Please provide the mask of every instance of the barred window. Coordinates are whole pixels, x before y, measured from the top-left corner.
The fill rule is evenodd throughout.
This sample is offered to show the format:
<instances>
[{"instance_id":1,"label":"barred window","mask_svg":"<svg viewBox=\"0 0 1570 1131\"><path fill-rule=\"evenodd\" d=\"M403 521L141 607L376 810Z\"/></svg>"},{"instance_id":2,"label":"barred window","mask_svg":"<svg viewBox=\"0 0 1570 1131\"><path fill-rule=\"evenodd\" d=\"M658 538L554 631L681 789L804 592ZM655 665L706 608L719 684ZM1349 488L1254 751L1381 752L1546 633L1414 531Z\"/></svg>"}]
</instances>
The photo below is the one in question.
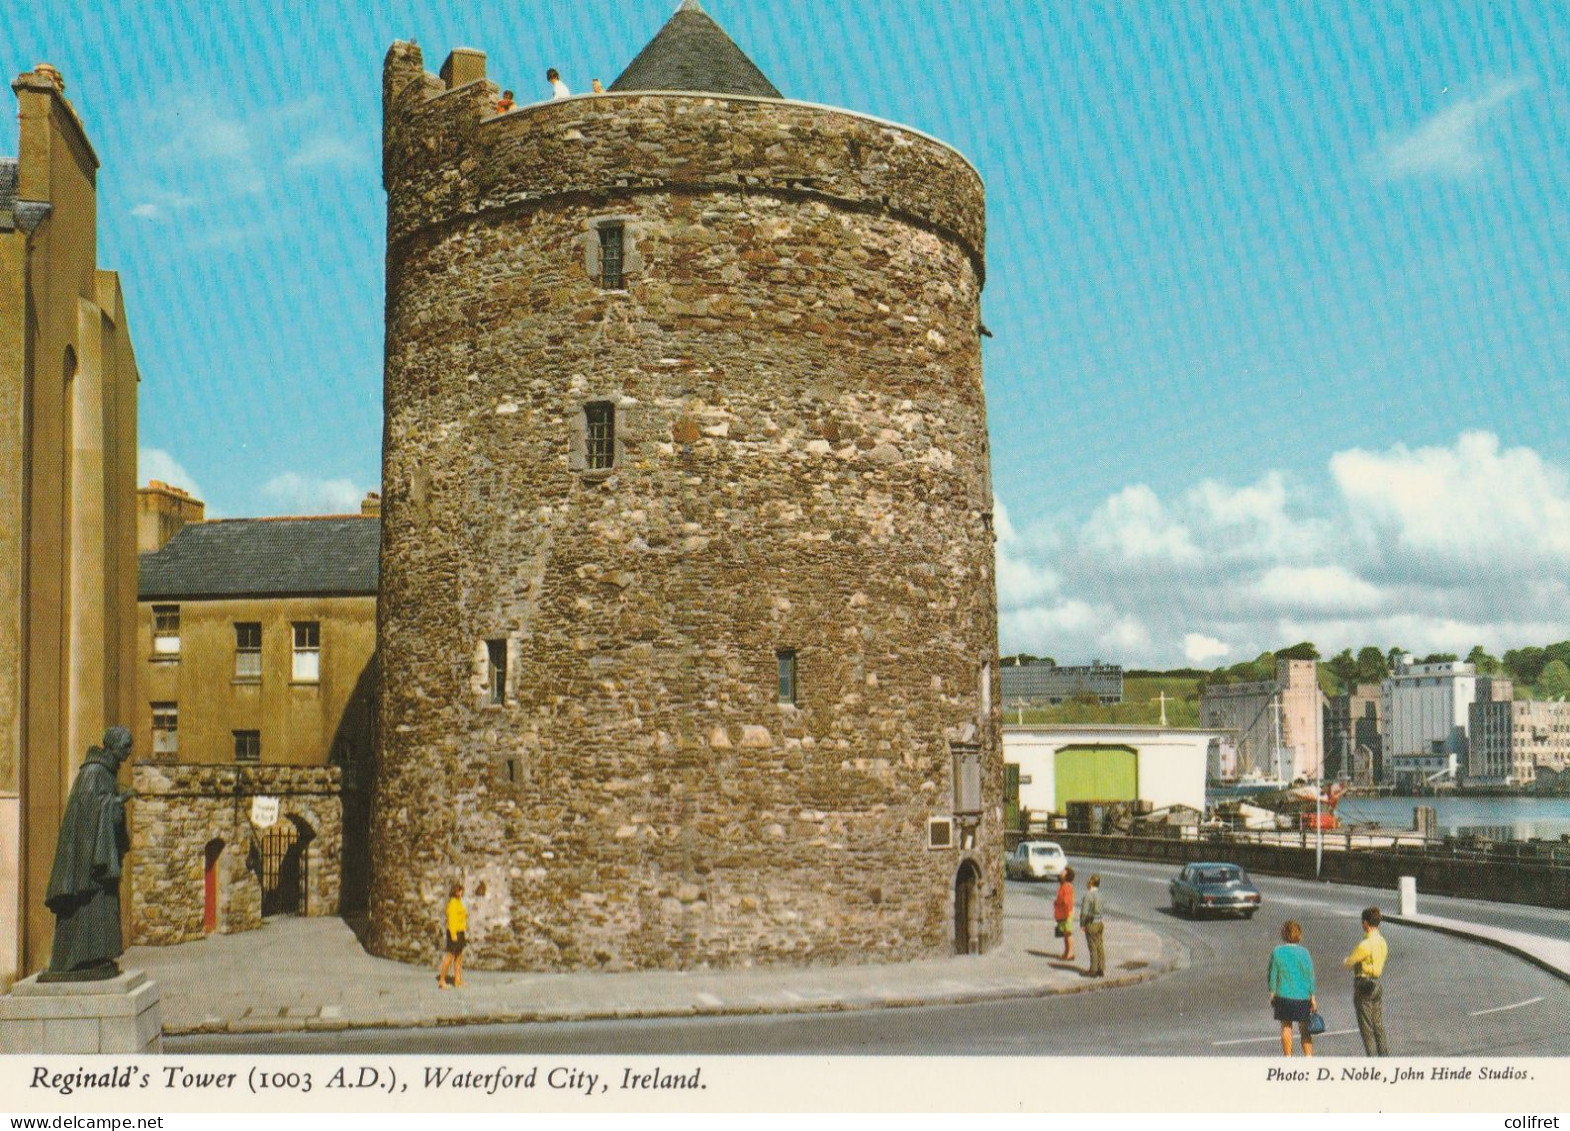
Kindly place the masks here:
<instances>
[{"instance_id":1,"label":"barred window","mask_svg":"<svg viewBox=\"0 0 1570 1131\"><path fill-rule=\"evenodd\" d=\"M261 625L257 623L247 623L241 622L235 624L235 679L245 681L260 681L262 674L261 649Z\"/></svg>"},{"instance_id":2,"label":"barred window","mask_svg":"<svg viewBox=\"0 0 1570 1131\"><path fill-rule=\"evenodd\" d=\"M600 246L600 285L603 290L625 290L624 257L624 225L619 224L602 224L597 228Z\"/></svg>"},{"instance_id":3,"label":"barred window","mask_svg":"<svg viewBox=\"0 0 1570 1131\"><path fill-rule=\"evenodd\" d=\"M177 704L173 702L155 702L151 704L153 740L152 749L155 757L172 758L178 754L178 715Z\"/></svg>"},{"instance_id":4,"label":"barred window","mask_svg":"<svg viewBox=\"0 0 1570 1131\"><path fill-rule=\"evenodd\" d=\"M615 443L615 406L609 402L593 402L585 406L586 434L586 464L589 470L611 469L614 465Z\"/></svg>"},{"instance_id":5,"label":"barred window","mask_svg":"<svg viewBox=\"0 0 1570 1131\"><path fill-rule=\"evenodd\" d=\"M153 610L154 623L153 636L153 650L155 655L170 656L178 656L181 650L180 635L180 605L154 605Z\"/></svg>"},{"instance_id":6,"label":"barred window","mask_svg":"<svg viewBox=\"0 0 1570 1131\"><path fill-rule=\"evenodd\" d=\"M233 732L234 746L234 761L239 762L260 762L260 732L255 730L238 730Z\"/></svg>"}]
</instances>

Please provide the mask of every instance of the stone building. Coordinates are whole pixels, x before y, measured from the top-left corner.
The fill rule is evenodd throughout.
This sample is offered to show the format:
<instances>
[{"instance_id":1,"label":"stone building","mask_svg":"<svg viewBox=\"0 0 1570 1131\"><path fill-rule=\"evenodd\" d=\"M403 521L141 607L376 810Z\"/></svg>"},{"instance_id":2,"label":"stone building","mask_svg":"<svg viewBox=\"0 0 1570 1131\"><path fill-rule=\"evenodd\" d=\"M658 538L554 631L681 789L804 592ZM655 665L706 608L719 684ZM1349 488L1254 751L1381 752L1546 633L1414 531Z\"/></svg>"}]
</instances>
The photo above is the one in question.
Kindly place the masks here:
<instances>
[{"instance_id":1,"label":"stone building","mask_svg":"<svg viewBox=\"0 0 1570 1131\"><path fill-rule=\"evenodd\" d=\"M1467 762L1469 710L1477 695L1478 677L1474 665L1458 661L1417 663L1409 656L1402 656L1382 685L1381 717L1385 728L1385 766L1389 779L1402 786L1415 786L1438 780L1455 781L1458 775L1464 775Z\"/></svg>"},{"instance_id":2,"label":"stone building","mask_svg":"<svg viewBox=\"0 0 1570 1131\"><path fill-rule=\"evenodd\" d=\"M1001 936L1002 778L990 487L979 331L984 225L983 183L957 151L921 133L863 115L785 99L695 2L688 0L610 90L496 114L483 54L455 50L435 77L413 43L394 43L384 68L384 182L388 195L387 318L377 758L370 947L378 954L424 961L449 884L467 882L472 962L489 968L558 969L887 961L990 948Z\"/></svg>"},{"instance_id":3,"label":"stone building","mask_svg":"<svg viewBox=\"0 0 1570 1131\"><path fill-rule=\"evenodd\" d=\"M1200 722L1202 727L1235 731L1238 775L1254 774L1289 781L1299 778L1317 780L1323 772L1324 732L1326 697L1318 686L1316 661L1279 659L1274 680L1208 685L1201 695Z\"/></svg>"},{"instance_id":4,"label":"stone building","mask_svg":"<svg viewBox=\"0 0 1570 1131\"><path fill-rule=\"evenodd\" d=\"M1324 712L1325 779L1329 780L1344 779L1361 786L1374 785L1383 779L1383 744L1380 711L1382 700L1380 683L1361 683L1340 694L1327 697Z\"/></svg>"},{"instance_id":5,"label":"stone building","mask_svg":"<svg viewBox=\"0 0 1570 1131\"><path fill-rule=\"evenodd\" d=\"M14 80L19 122L17 157L0 159L0 988L46 965L54 924L43 901L64 803L75 769L106 728L130 716L134 703L136 413L138 376L118 276L97 266L97 157L55 68L42 64Z\"/></svg>"},{"instance_id":6,"label":"stone building","mask_svg":"<svg viewBox=\"0 0 1570 1131\"><path fill-rule=\"evenodd\" d=\"M129 812L136 849L131 858L131 929L136 943L166 943L257 926L265 913L333 914L364 902L379 519L362 515L302 518L222 520L185 525L160 549L140 557L139 672L134 783L139 795ZM169 506L189 510L189 495L157 492Z\"/></svg>"},{"instance_id":7,"label":"stone building","mask_svg":"<svg viewBox=\"0 0 1570 1131\"><path fill-rule=\"evenodd\" d=\"M1536 783L1540 779L1548 783L1570 763L1570 702L1513 699L1513 680L1478 676L1476 700L1468 707L1468 753L1465 776L1466 785L1519 787Z\"/></svg>"}]
</instances>

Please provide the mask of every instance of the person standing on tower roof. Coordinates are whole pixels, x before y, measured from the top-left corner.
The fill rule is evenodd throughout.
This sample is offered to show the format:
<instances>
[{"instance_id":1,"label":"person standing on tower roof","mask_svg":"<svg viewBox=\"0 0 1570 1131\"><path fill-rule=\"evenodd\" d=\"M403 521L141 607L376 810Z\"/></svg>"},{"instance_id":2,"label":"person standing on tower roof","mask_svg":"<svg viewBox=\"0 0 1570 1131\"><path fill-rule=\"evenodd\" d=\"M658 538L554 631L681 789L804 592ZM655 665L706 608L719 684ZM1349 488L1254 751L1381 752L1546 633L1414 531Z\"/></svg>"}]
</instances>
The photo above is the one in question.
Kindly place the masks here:
<instances>
[{"instance_id":1,"label":"person standing on tower roof","mask_svg":"<svg viewBox=\"0 0 1570 1131\"><path fill-rule=\"evenodd\" d=\"M514 92L510 90L506 90L496 104L495 108L496 114L503 114L511 111L515 107Z\"/></svg>"},{"instance_id":2,"label":"person standing on tower roof","mask_svg":"<svg viewBox=\"0 0 1570 1131\"><path fill-rule=\"evenodd\" d=\"M564 99L571 96L571 91L562 80L557 69L549 68L546 73L546 77L552 88L552 100Z\"/></svg>"}]
</instances>

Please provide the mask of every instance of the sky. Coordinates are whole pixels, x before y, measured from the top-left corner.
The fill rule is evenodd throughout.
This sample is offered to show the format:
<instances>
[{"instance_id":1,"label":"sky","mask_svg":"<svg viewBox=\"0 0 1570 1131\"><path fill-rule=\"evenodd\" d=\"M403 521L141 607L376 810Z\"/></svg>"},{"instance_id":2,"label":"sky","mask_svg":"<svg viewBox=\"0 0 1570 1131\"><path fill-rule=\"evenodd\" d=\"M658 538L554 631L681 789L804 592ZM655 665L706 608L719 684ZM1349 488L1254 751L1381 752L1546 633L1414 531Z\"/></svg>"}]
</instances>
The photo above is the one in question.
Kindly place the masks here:
<instances>
[{"instance_id":1,"label":"sky","mask_svg":"<svg viewBox=\"0 0 1570 1131\"><path fill-rule=\"evenodd\" d=\"M1550 3L1125 2L993 0L704 0L704 7L787 96L891 119L944 139L970 158L987 183L986 381L997 514L1000 650L1145 667L1230 664L1309 638L1327 655L1367 644L1424 652L1504 649L1570 638L1570 40L1570 10ZM21 0L0 7L0 64L13 76L44 60L59 66L100 157L100 265L121 272L141 374L140 473L192 489L216 516L352 512L380 479L384 197L380 184L380 64L392 39L418 39L433 70L454 45L485 50L491 77L529 101L545 97L544 68L555 65L575 91L615 77L674 11L677 0L507 0L503 3L74 3Z\"/></svg>"}]
</instances>

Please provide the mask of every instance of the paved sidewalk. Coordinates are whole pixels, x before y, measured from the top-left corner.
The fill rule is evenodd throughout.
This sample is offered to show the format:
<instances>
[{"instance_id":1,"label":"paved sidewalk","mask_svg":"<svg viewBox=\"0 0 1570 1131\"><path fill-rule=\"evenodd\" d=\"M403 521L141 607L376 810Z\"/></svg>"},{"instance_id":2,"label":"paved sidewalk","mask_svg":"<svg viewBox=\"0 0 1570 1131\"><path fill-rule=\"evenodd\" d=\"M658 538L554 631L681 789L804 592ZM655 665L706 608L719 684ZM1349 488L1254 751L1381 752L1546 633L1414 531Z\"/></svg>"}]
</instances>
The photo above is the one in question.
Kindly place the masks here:
<instances>
[{"instance_id":1,"label":"paved sidewalk","mask_svg":"<svg viewBox=\"0 0 1570 1131\"><path fill-rule=\"evenodd\" d=\"M1403 915L1387 912L1382 916L1385 921L1428 929L1485 943L1514 954L1570 982L1570 941L1551 937L1438 916L1421 914Z\"/></svg>"},{"instance_id":2,"label":"paved sidewalk","mask_svg":"<svg viewBox=\"0 0 1570 1131\"><path fill-rule=\"evenodd\" d=\"M123 968L144 970L160 984L164 1032L258 1032L705 1015L839 1011L925 1004L947 1004L1112 989L1145 981L1172 970L1181 958L1179 947L1144 926L1110 919L1106 935L1108 977L1086 978L1082 937L1074 966L1057 959L1061 944L1051 938L1050 919L1006 915L1003 942L986 955L847 967L770 967L716 971L542 974L466 970L464 988L440 991L435 980L436 955L428 968L368 956L345 921L337 918L275 918L256 931L214 937L173 947L133 947L122 960Z\"/></svg>"}]
</instances>

